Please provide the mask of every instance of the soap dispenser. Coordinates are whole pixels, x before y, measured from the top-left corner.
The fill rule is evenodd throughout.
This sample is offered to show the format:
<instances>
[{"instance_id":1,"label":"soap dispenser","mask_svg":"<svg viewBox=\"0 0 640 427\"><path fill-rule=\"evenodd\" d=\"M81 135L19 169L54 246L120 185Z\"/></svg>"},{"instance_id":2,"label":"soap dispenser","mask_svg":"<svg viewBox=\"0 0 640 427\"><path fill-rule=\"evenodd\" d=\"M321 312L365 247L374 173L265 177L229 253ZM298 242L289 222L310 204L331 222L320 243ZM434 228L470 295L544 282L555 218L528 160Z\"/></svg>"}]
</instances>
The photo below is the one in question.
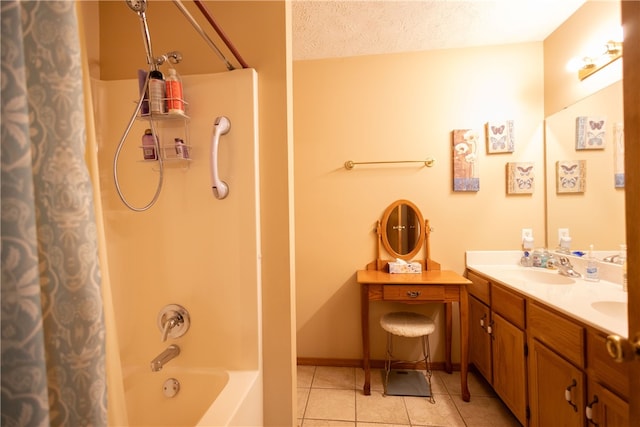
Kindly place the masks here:
<instances>
[{"instance_id":1,"label":"soap dispenser","mask_svg":"<svg viewBox=\"0 0 640 427\"><path fill-rule=\"evenodd\" d=\"M593 250L594 244L590 244L589 251L587 261L587 265L585 277L585 280L594 282L599 281L598 265L598 261L596 259L593 255Z\"/></svg>"},{"instance_id":2,"label":"soap dispenser","mask_svg":"<svg viewBox=\"0 0 640 427\"><path fill-rule=\"evenodd\" d=\"M532 231L531 229L522 229L522 247L523 251L530 251L534 249L534 241Z\"/></svg>"}]
</instances>

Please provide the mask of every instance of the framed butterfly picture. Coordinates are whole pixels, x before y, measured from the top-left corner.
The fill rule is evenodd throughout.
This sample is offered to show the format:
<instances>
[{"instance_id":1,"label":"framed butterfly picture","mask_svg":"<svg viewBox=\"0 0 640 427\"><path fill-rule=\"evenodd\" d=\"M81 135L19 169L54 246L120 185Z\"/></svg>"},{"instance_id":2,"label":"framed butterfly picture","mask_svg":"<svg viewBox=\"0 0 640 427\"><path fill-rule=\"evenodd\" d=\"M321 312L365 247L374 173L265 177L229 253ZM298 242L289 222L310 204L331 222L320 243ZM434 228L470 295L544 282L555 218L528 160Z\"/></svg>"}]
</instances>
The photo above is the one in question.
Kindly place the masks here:
<instances>
[{"instance_id":1,"label":"framed butterfly picture","mask_svg":"<svg viewBox=\"0 0 640 427\"><path fill-rule=\"evenodd\" d=\"M576 117L576 150L605 149L606 138L607 118L598 116L596 117L581 116Z\"/></svg>"},{"instance_id":2,"label":"framed butterfly picture","mask_svg":"<svg viewBox=\"0 0 640 427\"><path fill-rule=\"evenodd\" d=\"M534 162L510 162L506 164L507 184L507 194L532 194L534 191L535 177L534 170Z\"/></svg>"},{"instance_id":3,"label":"framed butterfly picture","mask_svg":"<svg viewBox=\"0 0 640 427\"><path fill-rule=\"evenodd\" d=\"M514 120L507 120L505 121L488 122L485 126L486 136L487 154L504 153L512 153L514 150Z\"/></svg>"},{"instance_id":4,"label":"framed butterfly picture","mask_svg":"<svg viewBox=\"0 0 640 427\"><path fill-rule=\"evenodd\" d=\"M565 161L556 161L556 191L558 194L563 193L584 193L585 189L586 165L586 160L565 160Z\"/></svg>"}]
</instances>

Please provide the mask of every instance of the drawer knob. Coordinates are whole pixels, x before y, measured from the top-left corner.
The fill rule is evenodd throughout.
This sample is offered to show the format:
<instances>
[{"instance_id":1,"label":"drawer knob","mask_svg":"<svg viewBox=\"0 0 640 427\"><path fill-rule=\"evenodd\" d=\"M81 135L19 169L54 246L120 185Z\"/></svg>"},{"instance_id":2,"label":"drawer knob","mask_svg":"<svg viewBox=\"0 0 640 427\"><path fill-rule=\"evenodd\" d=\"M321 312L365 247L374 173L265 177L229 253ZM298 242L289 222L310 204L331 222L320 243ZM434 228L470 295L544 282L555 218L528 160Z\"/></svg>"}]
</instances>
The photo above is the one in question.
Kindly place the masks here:
<instances>
[{"instance_id":1,"label":"drawer knob","mask_svg":"<svg viewBox=\"0 0 640 427\"><path fill-rule=\"evenodd\" d=\"M409 298L416 298L420 296L421 295L421 291L407 291L406 293Z\"/></svg>"}]
</instances>

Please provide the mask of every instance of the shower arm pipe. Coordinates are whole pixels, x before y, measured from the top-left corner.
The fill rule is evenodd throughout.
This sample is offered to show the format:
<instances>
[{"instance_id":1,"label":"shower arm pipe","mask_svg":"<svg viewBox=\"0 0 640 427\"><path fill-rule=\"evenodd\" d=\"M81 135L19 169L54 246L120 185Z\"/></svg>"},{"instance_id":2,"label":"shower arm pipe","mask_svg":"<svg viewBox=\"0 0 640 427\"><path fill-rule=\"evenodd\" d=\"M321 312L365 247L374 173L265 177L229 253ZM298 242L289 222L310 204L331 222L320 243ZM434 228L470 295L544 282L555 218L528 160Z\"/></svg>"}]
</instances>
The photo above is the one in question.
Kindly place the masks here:
<instances>
[{"instance_id":1,"label":"shower arm pipe","mask_svg":"<svg viewBox=\"0 0 640 427\"><path fill-rule=\"evenodd\" d=\"M193 17L185 7L180 0L172 0L178 9L182 12L185 17L191 24L194 28L201 36L205 41L214 51L219 58L224 62L226 66L229 71L236 69L226 58L215 44Z\"/></svg>"},{"instance_id":2,"label":"shower arm pipe","mask_svg":"<svg viewBox=\"0 0 640 427\"><path fill-rule=\"evenodd\" d=\"M231 42L222 29L217 23L210 12L202 2L201 0L193 0L196 5L202 14L209 23L213 28L226 46L231 52L237 61L241 64L242 68L249 68L248 64L244 60L239 53L235 47Z\"/></svg>"}]
</instances>

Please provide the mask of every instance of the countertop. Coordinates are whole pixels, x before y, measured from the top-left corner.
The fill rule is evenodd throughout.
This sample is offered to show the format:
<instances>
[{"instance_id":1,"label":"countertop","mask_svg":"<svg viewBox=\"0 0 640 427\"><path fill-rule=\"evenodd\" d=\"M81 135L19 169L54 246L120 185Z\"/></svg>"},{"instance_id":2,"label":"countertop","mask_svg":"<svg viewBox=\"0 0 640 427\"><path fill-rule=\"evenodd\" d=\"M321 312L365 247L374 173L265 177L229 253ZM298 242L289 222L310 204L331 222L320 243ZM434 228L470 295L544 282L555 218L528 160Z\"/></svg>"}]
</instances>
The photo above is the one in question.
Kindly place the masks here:
<instances>
[{"instance_id":1,"label":"countertop","mask_svg":"<svg viewBox=\"0 0 640 427\"><path fill-rule=\"evenodd\" d=\"M596 283L577 278L571 284L548 284L525 278L526 272L532 270L548 274L559 274L555 271L532 267L523 267L519 265L521 251L466 251L466 268L489 278L532 299L543 303L581 322L610 334L616 334L626 338L628 334L627 301L627 292L623 292L621 283L602 279ZM622 277L621 267L601 264L601 270L604 270L604 278ZM582 272L585 259L571 260L577 271Z\"/></svg>"}]
</instances>

